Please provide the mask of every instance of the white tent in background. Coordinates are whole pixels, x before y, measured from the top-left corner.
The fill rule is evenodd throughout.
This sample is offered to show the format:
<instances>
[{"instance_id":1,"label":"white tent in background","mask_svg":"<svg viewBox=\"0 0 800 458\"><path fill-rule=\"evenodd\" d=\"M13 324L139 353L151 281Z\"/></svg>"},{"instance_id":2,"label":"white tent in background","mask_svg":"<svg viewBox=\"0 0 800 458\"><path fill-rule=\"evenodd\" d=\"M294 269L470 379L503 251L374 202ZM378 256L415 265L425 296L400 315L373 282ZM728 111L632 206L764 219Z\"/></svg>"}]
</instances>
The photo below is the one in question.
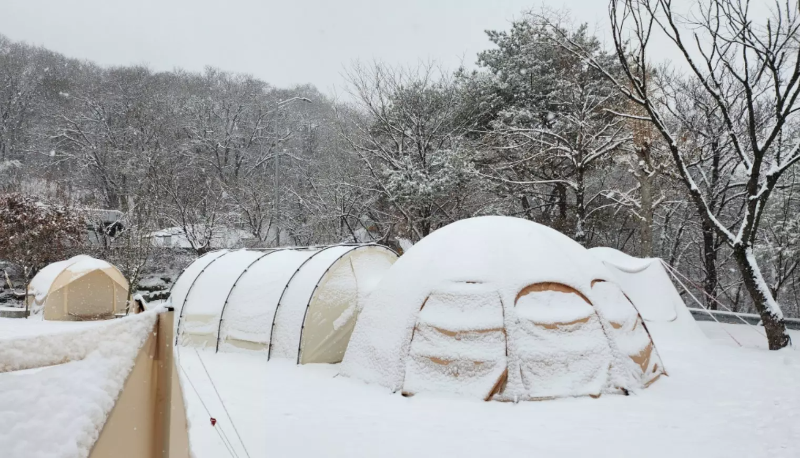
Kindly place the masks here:
<instances>
[{"instance_id":1,"label":"white tent in background","mask_svg":"<svg viewBox=\"0 0 800 458\"><path fill-rule=\"evenodd\" d=\"M616 282L636 307L645 321L652 337L657 345L689 343L695 344L707 340L681 298L664 267L662 260L657 258L635 258L613 248L599 247L588 250L592 255L603 262L612 273Z\"/></svg>"},{"instance_id":2,"label":"white tent in background","mask_svg":"<svg viewBox=\"0 0 800 458\"><path fill-rule=\"evenodd\" d=\"M28 306L34 310L43 309L43 318L47 320L70 321L107 319L126 311L129 285L127 281L120 271L108 262L85 255L78 255L67 260L53 263L40 270L29 284L26 298Z\"/></svg>"},{"instance_id":3,"label":"white tent in background","mask_svg":"<svg viewBox=\"0 0 800 458\"><path fill-rule=\"evenodd\" d=\"M365 303L343 361L342 374L412 394L424 392L448 392L486 400L539 400L559 397L618 393L647 386L666 372L637 311L620 290L608 269L577 243L554 230L523 219L493 216L461 220L438 230L409 249L389 271Z\"/></svg>"},{"instance_id":4,"label":"white tent in background","mask_svg":"<svg viewBox=\"0 0 800 458\"><path fill-rule=\"evenodd\" d=\"M240 349L265 351L268 357L290 358L302 363L331 363L341 361L357 317L360 303L397 258L396 254L387 248L371 245L343 245L313 248L288 248L263 251L245 250L211 252L195 261L178 278L172 291L172 304L180 313L177 333L180 344L229 350Z\"/></svg>"}]
</instances>

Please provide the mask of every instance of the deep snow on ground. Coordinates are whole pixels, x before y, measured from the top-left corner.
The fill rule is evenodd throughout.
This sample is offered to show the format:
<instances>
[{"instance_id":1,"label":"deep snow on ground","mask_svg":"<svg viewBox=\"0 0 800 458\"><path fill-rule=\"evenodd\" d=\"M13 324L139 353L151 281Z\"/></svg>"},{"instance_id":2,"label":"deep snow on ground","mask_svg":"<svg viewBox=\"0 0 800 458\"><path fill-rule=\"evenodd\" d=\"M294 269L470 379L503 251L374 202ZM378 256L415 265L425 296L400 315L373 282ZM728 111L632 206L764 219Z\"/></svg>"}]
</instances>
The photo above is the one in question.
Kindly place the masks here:
<instances>
[{"instance_id":1,"label":"deep snow on ground","mask_svg":"<svg viewBox=\"0 0 800 458\"><path fill-rule=\"evenodd\" d=\"M231 425L234 421L251 457L408 457L441 456L476 457L494 456L641 457L800 457L800 351L788 349L777 352L737 346L722 329L722 325L746 345L762 343L755 329L739 325L699 324L710 338L707 342L689 345L656 343L670 376L628 397L609 395L598 398L572 398L538 402L502 403L423 395L407 398L382 387L337 375L338 365L295 365L292 361L275 359L267 363L263 355L226 353L180 348L181 376L190 424L190 441L196 458L229 456L198 398L197 391L240 457L246 456ZM232 420L225 413L199 357L205 365L230 414ZM792 332L796 342L800 342L800 332Z\"/></svg>"},{"instance_id":2,"label":"deep snow on ground","mask_svg":"<svg viewBox=\"0 0 800 458\"><path fill-rule=\"evenodd\" d=\"M709 339L705 343L655 342L670 376L628 397L607 395L599 399L573 398L549 401L510 403L473 401L461 398L428 395L405 398L382 387L338 376L338 365L295 365L292 361L277 359L267 362L261 354L219 353L188 348L178 348L182 384L190 422L190 440L195 458L229 456L195 392L195 387L240 457L246 456L198 356L203 360L251 457L350 457L501 456L698 457L800 457L800 351L790 349L769 353L759 328L740 325L697 322ZM82 330L115 322L44 322L40 320L0 319L0 337L17 338ZM11 385L28 384L31 377L51 379L75 363L61 366L6 374L5 381ZM791 331L795 342L800 344L800 332ZM741 348L728 336L729 332L745 346ZM5 439L20 440L16 434Z\"/></svg>"}]
</instances>

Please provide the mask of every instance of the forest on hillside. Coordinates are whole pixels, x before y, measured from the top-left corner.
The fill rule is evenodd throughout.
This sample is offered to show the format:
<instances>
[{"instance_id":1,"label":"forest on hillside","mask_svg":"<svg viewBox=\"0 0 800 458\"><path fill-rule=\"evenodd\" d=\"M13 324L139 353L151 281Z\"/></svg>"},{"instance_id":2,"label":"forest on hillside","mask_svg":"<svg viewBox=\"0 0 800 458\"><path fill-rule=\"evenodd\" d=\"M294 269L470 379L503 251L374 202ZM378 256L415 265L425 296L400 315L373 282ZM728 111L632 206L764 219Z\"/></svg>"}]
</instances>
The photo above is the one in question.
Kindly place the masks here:
<instances>
[{"instance_id":1,"label":"forest on hillside","mask_svg":"<svg viewBox=\"0 0 800 458\"><path fill-rule=\"evenodd\" d=\"M250 246L303 245L374 241L400 249L453 221L480 215L512 215L555 228L587 247L609 246L639 257L659 257L697 285L691 292L708 307L760 313L768 326L777 302L787 316L800 317L800 160L798 12L789 4L769 26L756 24L732 1L711 2L729 8L696 16L689 25L650 15L644 7L612 0L612 43L604 46L587 25L572 27L567 16L545 12L526 12L506 30L487 32L492 45L476 57L475 69L446 69L431 61L400 67L377 62L357 62L346 65L347 86L336 99L308 85L280 89L251 76L221 70L156 72L142 66L106 68L0 36L0 193L25 195L58 208L119 210L124 216L125 230L108 236L107 245L142 246L154 230L180 227L197 255L208 251L217 228L234 228L250 234ZM670 45L686 51L686 63L658 63L647 44L654 29L671 37ZM139 249L136 265L152 262L153 249Z\"/></svg>"}]
</instances>

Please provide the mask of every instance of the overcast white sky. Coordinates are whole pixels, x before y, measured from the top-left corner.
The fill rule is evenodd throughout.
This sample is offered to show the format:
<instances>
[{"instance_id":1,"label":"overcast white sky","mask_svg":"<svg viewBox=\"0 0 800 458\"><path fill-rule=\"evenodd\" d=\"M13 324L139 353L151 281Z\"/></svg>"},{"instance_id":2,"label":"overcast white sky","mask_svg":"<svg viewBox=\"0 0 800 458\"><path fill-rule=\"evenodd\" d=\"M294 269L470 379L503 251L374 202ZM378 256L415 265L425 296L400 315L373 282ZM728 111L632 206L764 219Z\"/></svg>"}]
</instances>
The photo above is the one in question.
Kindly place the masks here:
<instances>
[{"instance_id":1,"label":"overcast white sky","mask_svg":"<svg viewBox=\"0 0 800 458\"><path fill-rule=\"evenodd\" d=\"M490 47L484 29L507 29L510 22L524 10L542 6L542 0L219 0L0 0L0 33L12 39L44 46L72 57L91 60L103 65L145 64L155 70L170 70L177 67L197 71L208 65L231 71L249 73L277 86L311 83L328 94L342 85L341 68L356 59L367 60L378 59L391 64L409 64L421 59L435 59L454 69L463 61L470 66L474 63L477 52ZM549 7L570 9L576 21L600 24L600 32L606 31L606 0L544 0Z\"/></svg>"}]
</instances>

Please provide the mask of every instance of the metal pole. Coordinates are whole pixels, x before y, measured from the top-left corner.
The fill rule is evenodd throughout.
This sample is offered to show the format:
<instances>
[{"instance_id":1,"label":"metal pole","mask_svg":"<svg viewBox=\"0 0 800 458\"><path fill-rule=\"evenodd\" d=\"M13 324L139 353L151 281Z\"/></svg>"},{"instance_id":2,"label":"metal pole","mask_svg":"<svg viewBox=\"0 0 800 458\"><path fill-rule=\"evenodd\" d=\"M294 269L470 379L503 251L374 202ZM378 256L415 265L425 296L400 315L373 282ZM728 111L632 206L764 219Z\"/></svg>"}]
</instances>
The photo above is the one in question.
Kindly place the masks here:
<instances>
[{"instance_id":1,"label":"metal pole","mask_svg":"<svg viewBox=\"0 0 800 458\"><path fill-rule=\"evenodd\" d=\"M281 243L280 240L280 199L279 176L279 158L281 153L276 151L274 163L275 172L274 179L274 212L276 235L276 247L279 247ZM285 152L284 148L283 152Z\"/></svg>"},{"instance_id":2,"label":"metal pole","mask_svg":"<svg viewBox=\"0 0 800 458\"><path fill-rule=\"evenodd\" d=\"M280 247L280 202L279 179L279 157L281 153L276 151L274 162L275 173L274 178L274 212L276 232L276 247ZM276 110L280 109L284 106L295 101L300 101L308 103L313 103L309 98L299 96L278 102L276 106ZM285 148L282 151L283 154L287 153Z\"/></svg>"}]
</instances>

